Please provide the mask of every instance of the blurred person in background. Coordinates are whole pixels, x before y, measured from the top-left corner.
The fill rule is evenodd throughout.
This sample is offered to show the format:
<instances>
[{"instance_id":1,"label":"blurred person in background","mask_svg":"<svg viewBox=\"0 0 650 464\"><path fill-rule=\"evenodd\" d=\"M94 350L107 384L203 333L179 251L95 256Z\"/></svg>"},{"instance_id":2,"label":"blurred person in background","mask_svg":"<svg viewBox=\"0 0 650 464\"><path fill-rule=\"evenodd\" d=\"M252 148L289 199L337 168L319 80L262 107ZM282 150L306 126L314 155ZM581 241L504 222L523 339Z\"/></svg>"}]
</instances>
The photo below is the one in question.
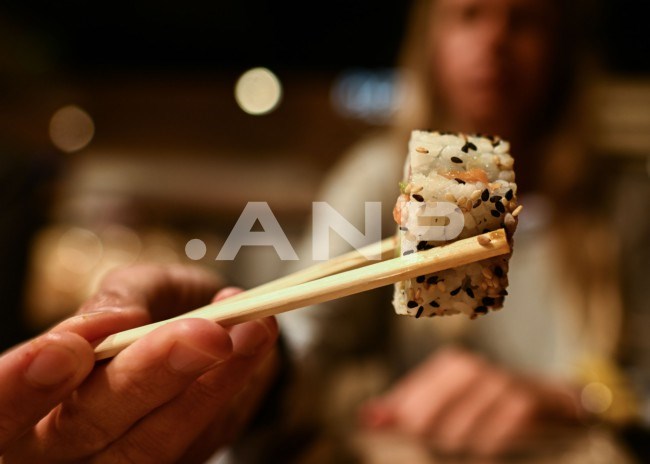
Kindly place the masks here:
<instances>
[{"instance_id":1,"label":"blurred person in background","mask_svg":"<svg viewBox=\"0 0 650 464\"><path fill-rule=\"evenodd\" d=\"M596 418L622 425L638 418L638 404L617 358L624 316L619 286L617 237L609 220L613 184L604 180L611 172L610 162L590 152L590 135L584 117L588 115L589 65L582 50L579 6L574 2L539 0L415 0L400 62L402 77L394 125L357 143L327 177L316 200L325 201L360 230L364 228L364 201L380 201L383 206L383 236L391 236L396 229L391 212L397 196L410 130L421 129L496 134L511 142L520 203L524 205L509 273L510 284L504 310L472 322L456 317L417 320L392 314L390 289L366 293L279 317L296 358L303 363L310 406L319 405L313 416L330 436L343 438L357 418L365 428L394 430L420 439L445 453L492 455L511 452L546 424L573 425ZM350 244L331 233L330 248L332 256L352 250ZM312 234L306 234L300 257L309 256ZM311 264L303 258L298 266Z\"/></svg>"}]
</instances>

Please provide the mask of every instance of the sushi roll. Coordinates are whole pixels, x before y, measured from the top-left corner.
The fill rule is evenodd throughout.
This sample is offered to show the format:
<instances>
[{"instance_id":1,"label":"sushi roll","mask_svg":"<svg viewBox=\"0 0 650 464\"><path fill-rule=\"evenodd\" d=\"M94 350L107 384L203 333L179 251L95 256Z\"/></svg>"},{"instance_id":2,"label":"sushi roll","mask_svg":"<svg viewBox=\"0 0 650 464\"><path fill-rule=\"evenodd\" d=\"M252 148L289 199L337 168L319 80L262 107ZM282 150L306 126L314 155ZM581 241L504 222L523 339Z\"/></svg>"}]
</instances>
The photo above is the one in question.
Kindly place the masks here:
<instances>
[{"instance_id":1,"label":"sushi roll","mask_svg":"<svg viewBox=\"0 0 650 464\"><path fill-rule=\"evenodd\" d=\"M521 207L517 205L517 188L513 169L514 161L509 152L509 143L497 137L433 132L416 130L412 132L409 144L404 179L400 184L400 194L394 209L394 217L399 227L400 253L406 255L498 229L504 228L511 246ZM472 318L502 307L507 292L509 255L504 255L400 282L395 285L393 304L397 313L417 317L428 317L463 313Z\"/></svg>"}]
</instances>

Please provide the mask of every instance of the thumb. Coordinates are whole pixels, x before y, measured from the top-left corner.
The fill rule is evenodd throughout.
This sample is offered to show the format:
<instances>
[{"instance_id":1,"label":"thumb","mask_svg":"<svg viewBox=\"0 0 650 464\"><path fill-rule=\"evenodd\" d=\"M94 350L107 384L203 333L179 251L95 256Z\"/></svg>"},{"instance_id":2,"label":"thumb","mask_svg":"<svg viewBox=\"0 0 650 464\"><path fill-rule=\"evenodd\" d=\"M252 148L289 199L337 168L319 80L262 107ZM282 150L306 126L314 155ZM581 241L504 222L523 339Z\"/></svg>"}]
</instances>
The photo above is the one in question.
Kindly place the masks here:
<instances>
[{"instance_id":1,"label":"thumb","mask_svg":"<svg viewBox=\"0 0 650 464\"><path fill-rule=\"evenodd\" d=\"M238 294L243 292L242 288L234 287L225 287L215 294L212 299L212 303L220 301Z\"/></svg>"}]
</instances>

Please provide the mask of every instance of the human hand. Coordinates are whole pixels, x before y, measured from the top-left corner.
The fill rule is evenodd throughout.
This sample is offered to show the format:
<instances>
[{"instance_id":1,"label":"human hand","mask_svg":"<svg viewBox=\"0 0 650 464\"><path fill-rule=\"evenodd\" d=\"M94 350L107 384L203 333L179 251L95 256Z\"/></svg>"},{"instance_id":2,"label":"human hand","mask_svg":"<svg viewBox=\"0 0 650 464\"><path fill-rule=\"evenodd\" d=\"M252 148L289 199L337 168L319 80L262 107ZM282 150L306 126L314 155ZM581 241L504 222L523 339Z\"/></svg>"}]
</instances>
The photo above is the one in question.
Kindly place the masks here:
<instances>
[{"instance_id":1,"label":"human hand","mask_svg":"<svg viewBox=\"0 0 650 464\"><path fill-rule=\"evenodd\" d=\"M439 451L448 454L465 453L484 456L494 456L512 451L543 430L542 426L550 421L574 423L580 418L577 395L570 387L526 378L509 372L469 352L453 348L446 348L435 353L386 393L363 404L359 412L360 422L368 428L394 428L409 435L423 439Z\"/></svg>"},{"instance_id":2,"label":"human hand","mask_svg":"<svg viewBox=\"0 0 650 464\"><path fill-rule=\"evenodd\" d=\"M167 324L138 341L107 362L95 364L91 343L112 333L169 317L208 303L221 284L215 277L194 268L139 266L114 272L105 279L98 293L81 308L77 315L63 322L47 333L10 351L0 358L0 450L5 462L76 462L90 460L98 462L199 462L236 437L252 414L273 377L277 361L275 347L278 330L274 318L267 318L226 328L206 320L188 319ZM237 289L223 289L214 299L220 299L238 293Z\"/></svg>"}]
</instances>

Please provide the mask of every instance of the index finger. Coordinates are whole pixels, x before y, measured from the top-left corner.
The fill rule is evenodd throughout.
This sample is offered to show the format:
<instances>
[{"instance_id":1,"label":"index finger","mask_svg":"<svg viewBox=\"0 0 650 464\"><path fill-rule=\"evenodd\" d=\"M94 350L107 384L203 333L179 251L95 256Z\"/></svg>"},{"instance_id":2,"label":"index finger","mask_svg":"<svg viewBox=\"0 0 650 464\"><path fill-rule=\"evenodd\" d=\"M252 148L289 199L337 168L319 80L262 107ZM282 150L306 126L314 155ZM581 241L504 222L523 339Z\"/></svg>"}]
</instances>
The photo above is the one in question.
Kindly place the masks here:
<instances>
[{"instance_id":1,"label":"index finger","mask_svg":"<svg viewBox=\"0 0 650 464\"><path fill-rule=\"evenodd\" d=\"M70 333L49 333L24 344L14 349L0 357L0 433L0 456L15 438L16 439L48 413L51 409L74 390L90 372L94 364L94 354L91 345L78 335Z\"/></svg>"},{"instance_id":2,"label":"index finger","mask_svg":"<svg viewBox=\"0 0 650 464\"><path fill-rule=\"evenodd\" d=\"M138 265L113 271L105 277L96 293L79 309L78 314L55 327L53 331L68 331L77 333L91 342L100 339L111 334L146 324L155 321L169 318L207 304L218 288L222 286L221 280L215 275L196 267L177 265L168 266L148 265Z\"/></svg>"},{"instance_id":3,"label":"index finger","mask_svg":"<svg viewBox=\"0 0 650 464\"><path fill-rule=\"evenodd\" d=\"M154 320L167 319L177 315L180 310L184 312L209 303L211 298L223 284L220 278L216 275L196 266L174 265L163 266L146 264L128 267L115 270L104 278L96 295L83 305L79 312L95 311L99 308L113 305L116 301L120 304L128 304L145 307L149 310Z\"/></svg>"}]
</instances>

